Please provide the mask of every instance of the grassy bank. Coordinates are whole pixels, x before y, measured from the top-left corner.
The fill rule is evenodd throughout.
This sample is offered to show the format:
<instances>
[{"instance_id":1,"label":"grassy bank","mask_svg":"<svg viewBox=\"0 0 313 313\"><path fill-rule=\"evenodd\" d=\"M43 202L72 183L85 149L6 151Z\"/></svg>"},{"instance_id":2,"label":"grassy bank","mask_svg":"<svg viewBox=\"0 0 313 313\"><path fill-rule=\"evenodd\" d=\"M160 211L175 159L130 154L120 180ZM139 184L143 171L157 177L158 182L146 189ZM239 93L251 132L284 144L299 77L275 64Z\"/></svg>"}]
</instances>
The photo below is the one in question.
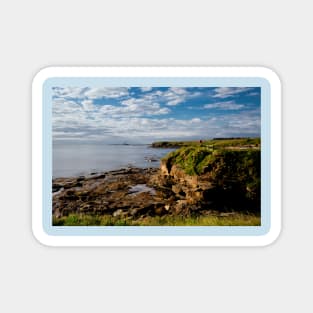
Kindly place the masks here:
<instances>
[{"instance_id":1,"label":"grassy bank","mask_svg":"<svg viewBox=\"0 0 313 313\"><path fill-rule=\"evenodd\" d=\"M216 149L226 148L231 147L245 147L250 148L255 147L253 148L260 147L261 142L259 138L224 138L220 139L216 138L217 139L207 140L189 141L166 141L154 142L151 146L155 148L175 148L195 146L210 147Z\"/></svg>"},{"instance_id":2,"label":"grassy bank","mask_svg":"<svg viewBox=\"0 0 313 313\"><path fill-rule=\"evenodd\" d=\"M118 218L111 216L104 215L102 216L80 215L71 215L57 219L53 217L53 225L56 226L260 226L261 222L261 218L255 215L236 213L226 216L218 216L214 215L210 216L188 217L174 216L165 216L161 217L157 216L153 217L146 217L136 220L129 218Z\"/></svg>"},{"instance_id":3,"label":"grassy bank","mask_svg":"<svg viewBox=\"0 0 313 313\"><path fill-rule=\"evenodd\" d=\"M229 189L240 191L249 198L259 198L260 186L260 175L261 155L260 150L215 150L213 151L204 147L196 147L190 146L176 150L167 155L163 160L168 169L177 164L187 175L203 175L208 173L207 179L212 182L215 186L219 187L225 190Z\"/></svg>"}]
</instances>

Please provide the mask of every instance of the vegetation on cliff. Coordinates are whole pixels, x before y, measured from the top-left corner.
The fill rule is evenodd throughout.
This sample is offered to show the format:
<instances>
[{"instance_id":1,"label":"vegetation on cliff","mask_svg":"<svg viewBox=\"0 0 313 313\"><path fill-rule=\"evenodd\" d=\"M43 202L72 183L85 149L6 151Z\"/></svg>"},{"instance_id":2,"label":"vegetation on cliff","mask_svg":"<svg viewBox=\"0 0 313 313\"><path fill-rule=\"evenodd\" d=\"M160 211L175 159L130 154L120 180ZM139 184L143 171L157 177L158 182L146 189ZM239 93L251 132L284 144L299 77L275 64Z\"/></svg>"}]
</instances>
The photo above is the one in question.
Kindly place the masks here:
<instances>
[{"instance_id":1,"label":"vegetation on cliff","mask_svg":"<svg viewBox=\"0 0 313 313\"><path fill-rule=\"evenodd\" d=\"M172 152L165 157L162 162L166 167L169 174L174 165L184 171L187 175L196 176L211 183L215 190L215 194L218 194L220 198L228 197L234 204L237 200L241 204L246 201L252 202L254 207L260 207L261 169L261 152L257 145L245 148L243 144L238 145L238 140L233 140L233 146L221 139L222 145L218 149L203 145L193 145L181 148Z\"/></svg>"}]
</instances>

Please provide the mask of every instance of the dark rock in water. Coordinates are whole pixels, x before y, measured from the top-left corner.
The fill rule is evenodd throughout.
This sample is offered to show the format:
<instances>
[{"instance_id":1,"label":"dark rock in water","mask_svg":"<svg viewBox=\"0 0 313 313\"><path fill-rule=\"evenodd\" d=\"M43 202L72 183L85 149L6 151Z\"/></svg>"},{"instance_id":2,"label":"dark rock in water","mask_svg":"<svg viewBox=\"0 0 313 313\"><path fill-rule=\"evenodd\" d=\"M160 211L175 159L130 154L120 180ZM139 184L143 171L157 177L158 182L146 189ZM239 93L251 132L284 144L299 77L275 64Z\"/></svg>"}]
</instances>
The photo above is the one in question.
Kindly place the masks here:
<instances>
[{"instance_id":1,"label":"dark rock in water","mask_svg":"<svg viewBox=\"0 0 313 313\"><path fill-rule=\"evenodd\" d=\"M147 158L146 161L149 162L157 162L160 160L153 158Z\"/></svg>"},{"instance_id":2,"label":"dark rock in water","mask_svg":"<svg viewBox=\"0 0 313 313\"><path fill-rule=\"evenodd\" d=\"M146 156L144 159L148 162L157 162L161 160L157 157L155 156Z\"/></svg>"}]
</instances>

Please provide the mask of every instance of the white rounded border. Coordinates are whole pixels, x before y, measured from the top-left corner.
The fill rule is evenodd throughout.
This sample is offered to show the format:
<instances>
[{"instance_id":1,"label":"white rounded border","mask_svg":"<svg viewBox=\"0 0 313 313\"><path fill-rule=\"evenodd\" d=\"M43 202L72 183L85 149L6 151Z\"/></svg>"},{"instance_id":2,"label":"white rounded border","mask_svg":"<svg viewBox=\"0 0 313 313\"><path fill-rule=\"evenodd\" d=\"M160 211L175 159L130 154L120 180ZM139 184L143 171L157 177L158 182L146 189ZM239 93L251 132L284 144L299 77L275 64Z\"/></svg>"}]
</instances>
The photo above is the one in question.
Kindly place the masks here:
<instances>
[{"instance_id":1,"label":"white rounded border","mask_svg":"<svg viewBox=\"0 0 313 313\"><path fill-rule=\"evenodd\" d=\"M281 85L280 80L276 73L270 69L263 67L48 67L39 71L33 80L32 89L32 228L34 236L40 243L50 246L265 246L274 242L279 236L281 229L281 114ZM266 79L270 83L271 93L270 101L271 109L271 184L271 226L269 232L261 236L55 236L49 235L43 230L42 213L43 186L42 175L42 111L43 85L46 80L53 77L233 77L258 77Z\"/></svg>"}]
</instances>

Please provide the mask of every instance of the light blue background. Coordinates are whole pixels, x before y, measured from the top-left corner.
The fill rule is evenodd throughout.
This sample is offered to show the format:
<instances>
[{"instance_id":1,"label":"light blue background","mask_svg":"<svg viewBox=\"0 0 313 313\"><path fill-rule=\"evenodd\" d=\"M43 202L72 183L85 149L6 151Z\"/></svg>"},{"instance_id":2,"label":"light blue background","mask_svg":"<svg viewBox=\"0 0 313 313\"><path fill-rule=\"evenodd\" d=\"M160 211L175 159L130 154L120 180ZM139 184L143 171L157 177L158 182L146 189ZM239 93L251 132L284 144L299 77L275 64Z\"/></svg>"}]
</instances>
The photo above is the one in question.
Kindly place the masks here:
<instances>
[{"instance_id":1,"label":"light blue background","mask_svg":"<svg viewBox=\"0 0 313 313\"><path fill-rule=\"evenodd\" d=\"M212 77L204 78L184 78L180 77L160 78L151 78L147 77L135 78L129 78L125 77L117 78L88 78L74 77L63 78L54 77L46 80L43 86L43 181L43 227L47 234L52 235L75 235L80 236L84 235L123 236L127 235L136 236L158 236L162 235L169 236L236 236L241 235L258 236L266 234L270 228L270 218L271 214L270 201L270 90L270 85L266 79L257 77L241 78L216 78ZM52 87L63 87L73 86L78 87L183 87L261 87L261 141L262 145L261 154L261 226L124 226L52 226Z\"/></svg>"}]
</instances>

